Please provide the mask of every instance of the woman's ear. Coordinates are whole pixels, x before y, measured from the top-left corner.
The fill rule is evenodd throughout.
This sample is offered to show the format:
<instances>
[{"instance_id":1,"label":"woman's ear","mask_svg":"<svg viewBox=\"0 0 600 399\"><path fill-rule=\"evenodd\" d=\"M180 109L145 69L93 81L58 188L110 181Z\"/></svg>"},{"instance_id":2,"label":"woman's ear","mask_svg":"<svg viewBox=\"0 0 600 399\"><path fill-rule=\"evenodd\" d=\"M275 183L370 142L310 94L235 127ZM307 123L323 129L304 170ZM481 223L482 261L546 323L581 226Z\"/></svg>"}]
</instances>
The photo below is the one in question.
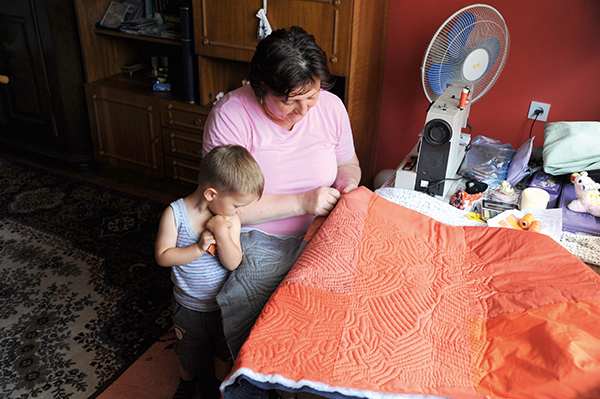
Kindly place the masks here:
<instances>
[{"instance_id":1,"label":"woman's ear","mask_svg":"<svg viewBox=\"0 0 600 399\"><path fill-rule=\"evenodd\" d=\"M211 187L210 187L204 190L204 197L206 201L211 202L218 194L217 190Z\"/></svg>"}]
</instances>

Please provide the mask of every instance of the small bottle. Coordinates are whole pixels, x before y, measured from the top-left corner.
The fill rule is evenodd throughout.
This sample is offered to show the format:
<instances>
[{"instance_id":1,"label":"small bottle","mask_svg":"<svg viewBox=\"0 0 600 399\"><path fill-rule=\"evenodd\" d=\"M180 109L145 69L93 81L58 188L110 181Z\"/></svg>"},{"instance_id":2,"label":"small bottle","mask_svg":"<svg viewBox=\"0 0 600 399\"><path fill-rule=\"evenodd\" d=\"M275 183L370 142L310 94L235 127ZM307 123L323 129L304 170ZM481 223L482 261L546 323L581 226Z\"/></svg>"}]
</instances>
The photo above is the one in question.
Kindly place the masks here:
<instances>
[{"instance_id":1,"label":"small bottle","mask_svg":"<svg viewBox=\"0 0 600 399\"><path fill-rule=\"evenodd\" d=\"M162 56L161 59L161 66L158 70L158 76L162 77L166 79L168 78L169 71L168 68L168 56Z\"/></svg>"},{"instance_id":2,"label":"small bottle","mask_svg":"<svg viewBox=\"0 0 600 399\"><path fill-rule=\"evenodd\" d=\"M158 61L158 57L151 57L151 63L152 69L150 73L150 76L153 77L157 77L158 75L158 68L159 64Z\"/></svg>"}]
</instances>

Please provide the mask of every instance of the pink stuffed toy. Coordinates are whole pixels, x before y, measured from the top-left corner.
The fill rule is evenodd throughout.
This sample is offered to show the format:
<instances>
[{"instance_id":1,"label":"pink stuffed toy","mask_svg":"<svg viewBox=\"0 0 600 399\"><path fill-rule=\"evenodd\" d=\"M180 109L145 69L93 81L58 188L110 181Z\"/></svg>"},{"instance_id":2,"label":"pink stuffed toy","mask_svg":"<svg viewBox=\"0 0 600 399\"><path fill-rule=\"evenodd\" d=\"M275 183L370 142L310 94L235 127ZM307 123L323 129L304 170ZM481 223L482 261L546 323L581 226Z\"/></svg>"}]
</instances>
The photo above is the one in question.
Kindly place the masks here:
<instances>
[{"instance_id":1,"label":"pink stuffed toy","mask_svg":"<svg viewBox=\"0 0 600 399\"><path fill-rule=\"evenodd\" d=\"M569 209L576 212L584 212L600 218L600 192L599 194L600 184L596 183L592 178L588 176L587 172L584 171L580 173L573 173L570 178L574 185L577 198L568 204Z\"/></svg>"}]
</instances>

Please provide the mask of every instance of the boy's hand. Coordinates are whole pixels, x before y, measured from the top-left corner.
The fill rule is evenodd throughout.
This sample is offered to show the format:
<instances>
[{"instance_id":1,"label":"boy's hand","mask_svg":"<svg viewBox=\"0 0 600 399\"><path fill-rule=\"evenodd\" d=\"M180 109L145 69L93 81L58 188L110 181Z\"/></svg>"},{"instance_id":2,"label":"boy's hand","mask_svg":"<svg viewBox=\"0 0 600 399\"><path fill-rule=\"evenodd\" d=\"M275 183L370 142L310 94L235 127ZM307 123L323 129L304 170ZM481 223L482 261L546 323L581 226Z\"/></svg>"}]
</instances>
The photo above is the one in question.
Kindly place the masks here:
<instances>
[{"instance_id":1,"label":"boy's hand","mask_svg":"<svg viewBox=\"0 0 600 399\"><path fill-rule=\"evenodd\" d=\"M231 216L225 216L215 215L208 221L206 225L206 229L218 235L221 231L223 233L228 232L228 229L233 225L230 221Z\"/></svg>"},{"instance_id":2,"label":"boy's hand","mask_svg":"<svg viewBox=\"0 0 600 399\"><path fill-rule=\"evenodd\" d=\"M208 230L205 230L197 244L201 250L205 252L209 252L209 247L212 245L216 245L216 241L214 236L212 232Z\"/></svg>"}]
</instances>

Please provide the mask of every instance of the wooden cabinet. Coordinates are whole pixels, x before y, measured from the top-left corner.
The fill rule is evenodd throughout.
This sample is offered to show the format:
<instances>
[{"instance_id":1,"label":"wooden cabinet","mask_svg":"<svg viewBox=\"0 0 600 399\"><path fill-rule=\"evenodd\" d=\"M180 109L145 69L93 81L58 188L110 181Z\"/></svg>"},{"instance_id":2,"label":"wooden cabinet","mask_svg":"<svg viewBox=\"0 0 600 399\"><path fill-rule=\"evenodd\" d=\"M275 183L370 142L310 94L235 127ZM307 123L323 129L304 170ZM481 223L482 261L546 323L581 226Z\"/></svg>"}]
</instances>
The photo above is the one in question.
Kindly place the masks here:
<instances>
[{"instance_id":1,"label":"wooden cabinet","mask_svg":"<svg viewBox=\"0 0 600 399\"><path fill-rule=\"evenodd\" d=\"M350 43L352 28L352 1L346 0L329 1L317 0L268 0L267 17L273 30L289 27L295 25L303 27L306 31L314 35L317 42L329 56L331 73L345 77L348 73L350 62ZM201 0L201 7L194 7L194 23L197 28L195 46L197 55L203 56L250 62L258 42L257 35L258 19L255 15L263 4L262 0L243 1L235 0Z\"/></svg>"},{"instance_id":2,"label":"wooden cabinet","mask_svg":"<svg viewBox=\"0 0 600 399\"><path fill-rule=\"evenodd\" d=\"M333 91L343 99L348 111L354 135L356 151L361 164L363 175L362 183L370 186L374 177L380 111L389 13L389 0L268 0L267 17L273 29L288 28L294 25L300 26L315 36L316 42L327 52L331 73L337 77L337 84ZM204 105L212 102L217 94L239 87L241 80L246 77L250 60L258 43L257 32L259 20L255 15L263 5L262 0L196 0L194 4L195 48L198 57L200 84L200 100Z\"/></svg>"},{"instance_id":3,"label":"wooden cabinet","mask_svg":"<svg viewBox=\"0 0 600 399\"><path fill-rule=\"evenodd\" d=\"M164 172L159 100L151 96L140 94L134 90L128 90L123 78L86 84L86 91L96 160L106 165L131 170L145 175L163 178Z\"/></svg>"},{"instance_id":4,"label":"wooden cabinet","mask_svg":"<svg viewBox=\"0 0 600 399\"><path fill-rule=\"evenodd\" d=\"M173 101L161 100L161 106L166 175L168 179L196 184L198 177L198 165L202 157L202 149L204 124L210 108L202 107Z\"/></svg>"},{"instance_id":5,"label":"wooden cabinet","mask_svg":"<svg viewBox=\"0 0 600 399\"><path fill-rule=\"evenodd\" d=\"M83 87L83 69L74 10L71 3L60 4L41 0L1 0L0 5L0 75L7 76L9 82L0 85L0 145L4 148L10 146L82 166L92 160L92 148Z\"/></svg>"},{"instance_id":6,"label":"wooden cabinet","mask_svg":"<svg viewBox=\"0 0 600 399\"><path fill-rule=\"evenodd\" d=\"M111 0L75 0L86 76L88 87L88 103L93 133L96 159L108 165L123 167L164 178L195 183L202 142L202 123L217 95L239 87L248 76L249 64L258 41L256 36L259 21L255 14L263 5L263 0L192 0L193 20L193 36L198 78L198 104L192 105L178 101L176 81L173 94L159 97L146 86L129 91L113 83L123 64L165 53L169 53L169 66L175 68L181 65L181 43L106 31L96 28ZM267 17L273 29L301 26L313 35L327 53L330 67L338 82L332 91L343 99L349 114L355 140L355 145L363 173L362 184L371 185L374 175L390 0L268 0Z\"/></svg>"}]
</instances>

